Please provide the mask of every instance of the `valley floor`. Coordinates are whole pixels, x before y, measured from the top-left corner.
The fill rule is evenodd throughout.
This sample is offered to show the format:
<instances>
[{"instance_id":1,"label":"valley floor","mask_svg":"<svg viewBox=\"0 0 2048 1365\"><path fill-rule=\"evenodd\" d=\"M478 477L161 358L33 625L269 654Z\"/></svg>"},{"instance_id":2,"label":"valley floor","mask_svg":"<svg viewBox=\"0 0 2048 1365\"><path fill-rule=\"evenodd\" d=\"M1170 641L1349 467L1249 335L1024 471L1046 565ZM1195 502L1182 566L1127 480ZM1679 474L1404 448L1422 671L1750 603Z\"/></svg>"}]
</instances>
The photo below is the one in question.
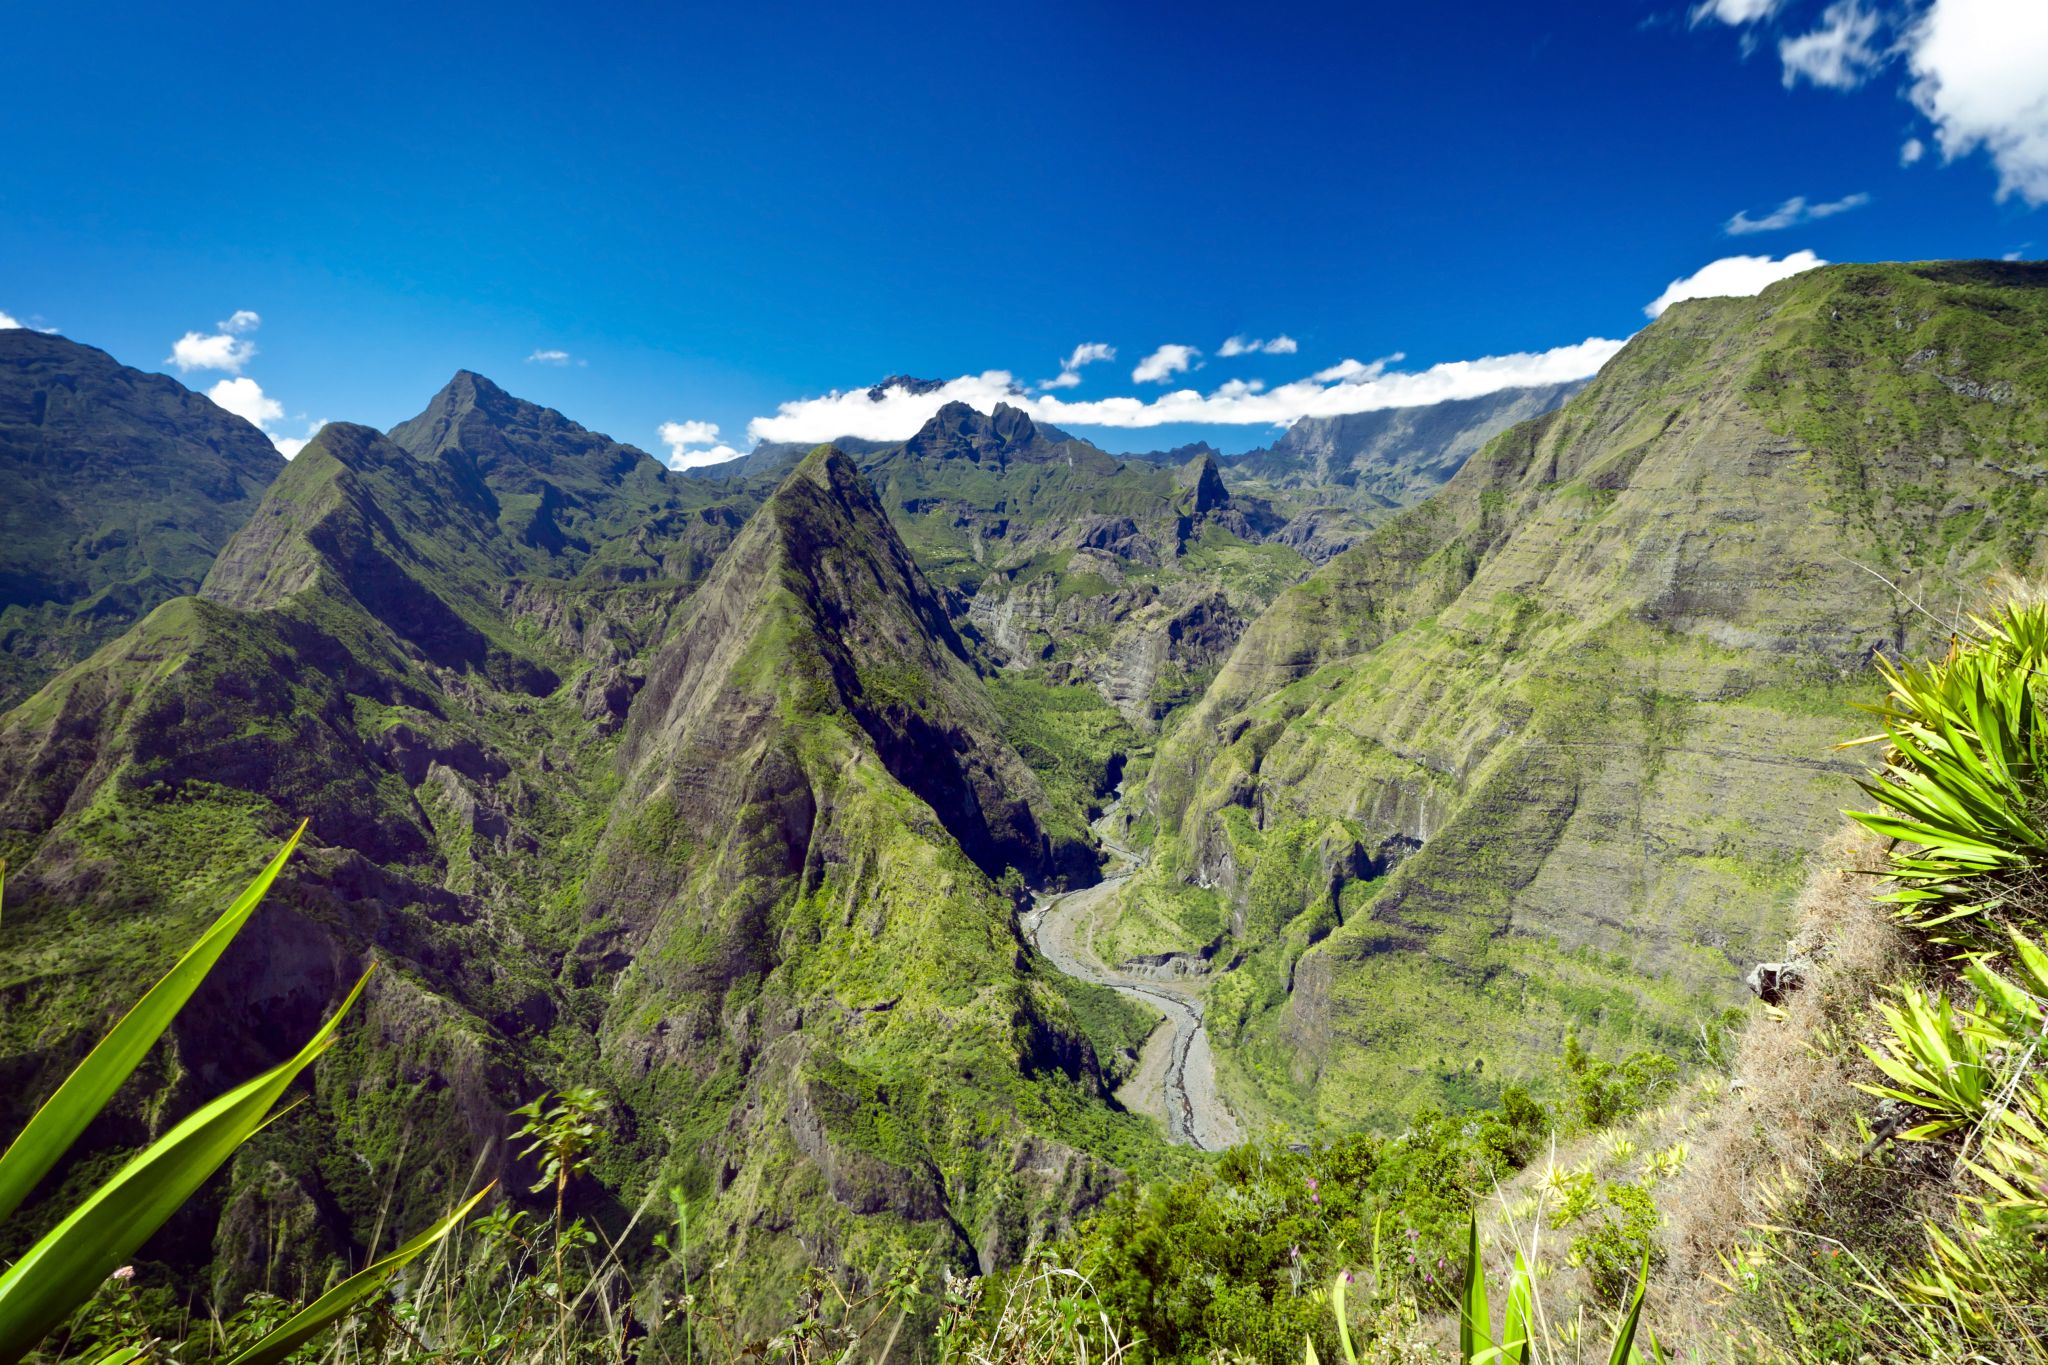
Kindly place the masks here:
<instances>
[{"instance_id":1,"label":"valley floor","mask_svg":"<svg viewBox=\"0 0 2048 1365\"><path fill-rule=\"evenodd\" d=\"M1170 1140L1206 1150L1222 1150L1244 1140L1242 1127L1218 1088L1200 994L1176 980L1140 977L1127 970L1107 966L1094 954L1093 941L1101 915L1112 907L1118 892L1143 862L1136 852L1117 843L1109 834L1121 798L1093 826L1103 846L1122 861L1120 869L1093 886L1075 892L1038 898L1025 924L1033 944L1058 969L1077 979L1111 988L1165 1015L1161 1025L1146 1042L1136 1072L1118 1092L1118 1099L1133 1111L1158 1117L1165 1123Z\"/></svg>"}]
</instances>

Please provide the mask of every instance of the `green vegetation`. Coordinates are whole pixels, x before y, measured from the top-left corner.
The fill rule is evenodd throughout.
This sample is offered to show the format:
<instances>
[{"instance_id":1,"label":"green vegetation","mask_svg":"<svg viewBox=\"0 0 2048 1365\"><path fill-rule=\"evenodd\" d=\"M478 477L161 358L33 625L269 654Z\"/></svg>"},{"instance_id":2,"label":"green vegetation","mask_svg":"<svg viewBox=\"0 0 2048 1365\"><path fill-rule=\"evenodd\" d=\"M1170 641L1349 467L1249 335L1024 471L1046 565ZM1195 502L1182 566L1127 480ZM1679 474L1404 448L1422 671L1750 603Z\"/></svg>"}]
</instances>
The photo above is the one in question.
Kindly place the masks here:
<instances>
[{"instance_id":1,"label":"green vegetation","mask_svg":"<svg viewBox=\"0 0 2048 1365\"><path fill-rule=\"evenodd\" d=\"M1505 1089L1498 1107L1459 1114L1424 1111L1397 1137L1355 1132L1302 1145L1277 1138L1227 1151L1207 1169L1179 1180L1123 1187L1072 1238L1047 1248L1045 1261L1023 1265L978 1290L984 1343L1000 1335L991 1323L1015 1284L1041 1285L1045 1264L1069 1267L1075 1279L1066 1298L1079 1309L1102 1312L1135 1359L1152 1361L1267 1360L1292 1358L1305 1334L1323 1359L1350 1358L1322 1288L1343 1272L1373 1268L1364 1317L1347 1328L1354 1339L1386 1350L1413 1332L1418 1317L1454 1312L1474 1208L1554 1140L1600 1130L1576 1117L1593 1107L1602 1126L1630 1118L1657 1101L1670 1087L1670 1060L1643 1054L1605 1063L1572 1043L1552 1083L1567 1099L1554 1109L1518 1086ZM1574 1228L1597 1277L1615 1254L1641 1260L1646 1237L1642 1188L1617 1181L1607 1187L1606 1214L1570 1208L1550 1225Z\"/></svg>"},{"instance_id":2,"label":"green vegetation","mask_svg":"<svg viewBox=\"0 0 2048 1365\"><path fill-rule=\"evenodd\" d=\"M274 1116L273 1110L295 1081L333 1042L335 1030L363 992L367 972L331 1017L291 1059L205 1104L147 1146L86 1196L0 1275L0 1360L12 1365L34 1349L110 1280L125 1282L134 1272L123 1263ZM303 825L259 875L48 1099L0 1158L0 1217L13 1213L105 1107L211 972L278 876L303 833ZM488 1191L488 1187L427 1231L356 1274L233 1355L230 1365L274 1365L378 1291L400 1268L438 1244ZM103 1359L135 1360L153 1346L148 1340L98 1340Z\"/></svg>"},{"instance_id":3,"label":"green vegetation","mask_svg":"<svg viewBox=\"0 0 2048 1365\"><path fill-rule=\"evenodd\" d=\"M1003 672L989 679L990 694L1001 718L1004 737L1038 777L1055 809L1066 818L1068 830L1082 827L1099 814L1106 799L1113 792L1131 755L1144 747L1144 740L1095 688L1080 684L1052 685L1028 673Z\"/></svg>"}]
</instances>

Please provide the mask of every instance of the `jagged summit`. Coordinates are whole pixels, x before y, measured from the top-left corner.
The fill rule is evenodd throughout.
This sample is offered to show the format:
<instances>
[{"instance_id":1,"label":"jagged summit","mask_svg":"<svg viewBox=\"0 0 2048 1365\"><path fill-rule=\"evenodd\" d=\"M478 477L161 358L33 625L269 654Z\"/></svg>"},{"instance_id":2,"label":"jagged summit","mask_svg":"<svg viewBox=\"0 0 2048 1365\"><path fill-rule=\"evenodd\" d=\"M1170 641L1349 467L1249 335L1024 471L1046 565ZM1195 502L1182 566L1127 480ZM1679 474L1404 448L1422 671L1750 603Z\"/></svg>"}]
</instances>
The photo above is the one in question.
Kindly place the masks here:
<instances>
[{"instance_id":1,"label":"jagged summit","mask_svg":"<svg viewBox=\"0 0 2048 1365\"><path fill-rule=\"evenodd\" d=\"M1118 463L1107 453L1052 426L1040 424L1023 410L999 401L988 415L964 402L955 401L945 404L902 448L904 454L915 459L962 459L999 466L1018 461L1042 463L1057 460L1083 460L1108 467Z\"/></svg>"},{"instance_id":2,"label":"jagged summit","mask_svg":"<svg viewBox=\"0 0 2048 1365\"><path fill-rule=\"evenodd\" d=\"M923 379L905 375L893 375L870 387L868 391L869 399L880 402L892 388L913 395L922 395L938 391L945 386L946 381L933 379Z\"/></svg>"},{"instance_id":3,"label":"jagged summit","mask_svg":"<svg viewBox=\"0 0 2048 1365\"><path fill-rule=\"evenodd\" d=\"M1183 491L1183 509L1189 516L1201 517L1230 503L1231 495L1224 482L1217 456L1212 451L1205 451L1191 458L1176 474L1176 483Z\"/></svg>"},{"instance_id":4,"label":"jagged summit","mask_svg":"<svg viewBox=\"0 0 2048 1365\"><path fill-rule=\"evenodd\" d=\"M564 493L589 493L629 481L656 482L665 471L651 454L586 428L557 411L514 396L486 377L460 369L418 415L391 428L389 438L419 459L447 459L467 469L498 494L536 494L547 484Z\"/></svg>"},{"instance_id":5,"label":"jagged summit","mask_svg":"<svg viewBox=\"0 0 2048 1365\"><path fill-rule=\"evenodd\" d=\"M795 467L737 538L694 601L689 619L652 667L646 692L629 720L622 760L630 771L698 735L729 746L755 715L761 724L787 724L792 714L844 715L855 721L896 779L928 803L955 839L991 875L1015 865L1036 879L1093 866L1080 849L1052 850L1031 807L1040 799L1037 781L999 737L1001 728L980 683L977 667L945 607L896 532L869 481L846 452L820 445Z\"/></svg>"}]
</instances>

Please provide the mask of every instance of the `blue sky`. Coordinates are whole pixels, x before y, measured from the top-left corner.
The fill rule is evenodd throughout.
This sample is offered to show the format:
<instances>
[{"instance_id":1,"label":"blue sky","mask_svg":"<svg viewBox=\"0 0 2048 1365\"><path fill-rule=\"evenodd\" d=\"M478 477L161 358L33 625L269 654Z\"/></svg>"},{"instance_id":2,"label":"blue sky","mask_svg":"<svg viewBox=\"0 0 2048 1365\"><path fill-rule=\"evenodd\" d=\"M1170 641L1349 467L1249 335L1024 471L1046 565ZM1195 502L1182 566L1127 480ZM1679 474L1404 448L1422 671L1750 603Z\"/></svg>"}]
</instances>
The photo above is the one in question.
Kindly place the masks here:
<instances>
[{"instance_id":1,"label":"blue sky","mask_svg":"<svg viewBox=\"0 0 2048 1365\"><path fill-rule=\"evenodd\" d=\"M456 368L471 368L596 428L660 453L668 429L698 453L758 430L810 439L834 423L902 424L916 413L800 404L894 374L975 378L957 391L982 397L1015 382L1048 412L1116 449L1146 449L1205 435L1234 450L1262 442L1293 412L1426 397L1596 364L1670 284L1728 256L1860 260L2048 253L2048 7L2039 0L1709 0L1709 4L1197 5L583 7L494 5L11 6L0 112L10 151L0 186L0 310L239 401L284 440L321 418L389 425L417 411ZM1040 389L1084 342L1115 350L1064 388ZM1166 345L1193 348L1183 371L1133 378ZM1582 347L1473 373L1433 365ZM1753 288L1758 269L1722 268L1722 288ZM168 363L187 331L205 369ZM1269 345L1225 357L1233 335Z\"/></svg>"}]
</instances>

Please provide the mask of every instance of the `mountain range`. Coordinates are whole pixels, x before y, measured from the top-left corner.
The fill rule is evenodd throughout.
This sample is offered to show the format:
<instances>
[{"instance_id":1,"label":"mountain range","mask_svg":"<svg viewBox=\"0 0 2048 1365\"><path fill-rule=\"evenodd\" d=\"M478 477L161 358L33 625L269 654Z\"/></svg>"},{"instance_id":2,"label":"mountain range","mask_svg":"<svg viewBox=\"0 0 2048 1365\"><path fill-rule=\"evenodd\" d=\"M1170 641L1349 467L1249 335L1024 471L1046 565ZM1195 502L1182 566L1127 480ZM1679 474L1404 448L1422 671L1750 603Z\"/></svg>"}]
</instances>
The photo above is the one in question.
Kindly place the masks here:
<instances>
[{"instance_id":1,"label":"mountain range","mask_svg":"<svg viewBox=\"0 0 2048 1365\"><path fill-rule=\"evenodd\" d=\"M0 589L0 837L10 895L0 949L0 1123L15 1123L302 818L308 842L161 1053L51 1182L58 1194L302 1037L368 961L381 968L307 1102L265 1131L150 1251L233 1292L365 1246L382 1219L420 1225L477 1169L509 1172L506 1112L547 1087L595 1084L613 1107L584 1213L617 1227L651 1188L687 1189L727 1269L716 1290L745 1323L783 1321L808 1265L871 1288L906 1254L986 1270L1072 1223L1121 1182L1200 1162L1125 1094L1159 1020L1126 995L1057 970L1024 926L1035 900L1099 883L1116 842L1144 864L1106 894L1084 947L1107 964L1175 973L1201 995L1222 1095L1245 1126L1398 1128L1422 1110L1488 1104L1573 1027L1595 1046L1677 1045L1784 933L1805 856L1833 826L1869 658L1929 648L1985 576L2035 567L2048 512L2048 266L1970 262L1822 268L1747 297L1677 303L1588 383L1299 424L1263 451L1118 458L1009 406L947 405L907 441L759 449L731 469L687 475L465 371L390 432L330 423L291 461L204 398L61 337L0 331L0 489L9 495ZM0 1234L12 1254L64 1201L45 1198Z\"/></svg>"}]
</instances>

